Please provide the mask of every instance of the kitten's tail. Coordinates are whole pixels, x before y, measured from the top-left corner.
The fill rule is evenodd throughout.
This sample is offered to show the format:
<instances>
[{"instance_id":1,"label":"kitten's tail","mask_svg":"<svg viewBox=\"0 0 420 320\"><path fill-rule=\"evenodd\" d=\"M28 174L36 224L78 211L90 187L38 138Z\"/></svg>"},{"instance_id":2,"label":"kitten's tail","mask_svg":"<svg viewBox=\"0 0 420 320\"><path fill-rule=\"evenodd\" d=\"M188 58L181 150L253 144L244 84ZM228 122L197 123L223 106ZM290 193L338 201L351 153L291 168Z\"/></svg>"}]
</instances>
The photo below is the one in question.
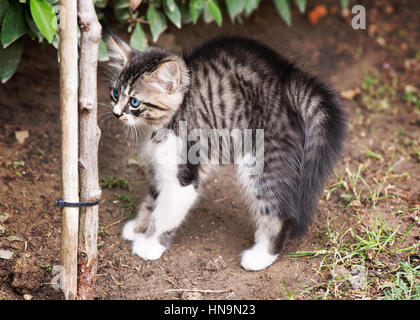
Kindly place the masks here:
<instances>
[{"instance_id":1,"label":"kitten's tail","mask_svg":"<svg viewBox=\"0 0 420 320\"><path fill-rule=\"evenodd\" d=\"M313 214L316 209L318 199L322 192L324 183L337 159L339 155L345 135L346 121L346 115L337 96L334 91L313 77L309 82L305 81L307 86L302 86L300 94L294 96L296 100L292 104L299 109L304 136L304 142L301 150L300 169L298 188L297 193L297 208L296 212L297 216L291 236L298 236L304 233L311 222Z\"/></svg>"}]
</instances>

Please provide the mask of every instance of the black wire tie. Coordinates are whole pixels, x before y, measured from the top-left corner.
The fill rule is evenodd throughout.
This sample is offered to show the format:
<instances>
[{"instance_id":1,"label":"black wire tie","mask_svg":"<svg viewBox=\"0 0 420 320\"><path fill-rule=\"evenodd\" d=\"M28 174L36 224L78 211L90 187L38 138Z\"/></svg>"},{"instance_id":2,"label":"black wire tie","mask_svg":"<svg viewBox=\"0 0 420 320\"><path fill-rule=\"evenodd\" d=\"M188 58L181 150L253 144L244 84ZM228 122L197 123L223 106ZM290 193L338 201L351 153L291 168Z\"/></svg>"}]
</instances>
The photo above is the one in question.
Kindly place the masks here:
<instances>
[{"instance_id":1,"label":"black wire tie","mask_svg":"<svg viewBox=\"0 0 420 320\"><path fill-rule=\"evenodd\" d=\"M95 201L91 202L79 202L75 203L69 202L65 202L62 198L58 198L54 204L56 206L61 208L66 207L79 207L94 206L99 204L100 200Z\"/></svg>"}]
</instances>

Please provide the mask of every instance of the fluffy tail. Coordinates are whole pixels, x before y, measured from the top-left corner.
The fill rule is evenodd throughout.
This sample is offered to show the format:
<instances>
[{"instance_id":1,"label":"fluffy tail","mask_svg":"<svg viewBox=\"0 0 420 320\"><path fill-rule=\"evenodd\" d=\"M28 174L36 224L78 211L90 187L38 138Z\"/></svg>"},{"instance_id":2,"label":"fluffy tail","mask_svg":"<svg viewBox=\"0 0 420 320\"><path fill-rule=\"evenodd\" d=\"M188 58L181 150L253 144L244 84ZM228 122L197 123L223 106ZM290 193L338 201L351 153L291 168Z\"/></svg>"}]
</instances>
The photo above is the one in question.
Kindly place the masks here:
<instances>
[{"instance_id":1,"label":"fluffy tail","mask_svg":"<svg viewBox=\"0 0 420 320\"><path fill-rule=\"evenodd\" d=\"M297 200L296 217L291 235L296 236L302 235L310 224L326 179L331 171L339 155L345 135L346 123L346 115L335 92L316 79L303 80L307 84L302 86L303 89L299 90L300 94L294 96L294 105L300 115L302 128L304 136L304 142L301 151L300 167L298 189L296 194Z\"/></svg>"}]
</instances>

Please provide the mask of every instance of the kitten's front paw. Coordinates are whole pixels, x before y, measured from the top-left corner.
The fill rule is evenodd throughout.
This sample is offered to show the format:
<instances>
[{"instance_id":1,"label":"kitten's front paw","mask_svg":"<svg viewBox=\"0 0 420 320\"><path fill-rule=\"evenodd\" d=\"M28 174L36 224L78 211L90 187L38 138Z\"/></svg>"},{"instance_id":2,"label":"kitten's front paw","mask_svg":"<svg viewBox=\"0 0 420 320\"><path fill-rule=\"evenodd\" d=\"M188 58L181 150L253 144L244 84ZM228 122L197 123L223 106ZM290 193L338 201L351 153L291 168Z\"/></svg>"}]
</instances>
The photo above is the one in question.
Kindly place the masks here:
<instances>
[{"instance_id":1,"label":"kitten's front paw","mask_svg":"<svg viewBox=\"0 0 420 320\"><path fill-rule=\"evenodd\" d=\"M136 219L132 219L134 220L131 220L124 225L122 232L122 238L126 240L133 241L135 241L134 240L136 236L135 227L136 229Z\"/></svg>"},{"instance_id":2,"label":"kitten's front paw","mask_svg":"<svg viewBox=\"0 0 420 320\"><path fill-rule=\"evenodd\" d=\"M161 257L161 256L166 249L157 239L153 237L148 239L144 234L140 233L141 234L136 234L133 244L132 252L145 260L155 260Z\"/></svg>"},{"instance_id":3,"label":"kitten's front paw","mask_svg":"<svg viewBox=\"0 0 420 320\"><path fill-rule=\"evenodd\" d=\"M260 246L255 246L243 252L241 260L241 265L245 270L250 271L256 271L264 269L269 266L277 259L278 255L273 255L268 253L266 249Z\"/></svg>"}]
</instances>

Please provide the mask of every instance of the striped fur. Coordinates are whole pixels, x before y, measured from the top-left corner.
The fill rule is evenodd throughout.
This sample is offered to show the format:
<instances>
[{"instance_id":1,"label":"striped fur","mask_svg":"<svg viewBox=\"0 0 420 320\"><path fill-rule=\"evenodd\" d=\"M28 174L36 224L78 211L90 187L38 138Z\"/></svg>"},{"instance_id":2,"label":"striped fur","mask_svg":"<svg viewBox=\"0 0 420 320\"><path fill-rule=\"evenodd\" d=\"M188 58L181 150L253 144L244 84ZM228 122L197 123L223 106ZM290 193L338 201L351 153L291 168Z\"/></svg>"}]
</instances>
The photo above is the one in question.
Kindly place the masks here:
<instances>
[{"instance_id":1,"label":"striped fur","mask_svg":"<svg viewBox=\"0 0 420 320\"><path fill-rule=\"evenodd\" d=\"M254 214L256 224L255 245L242 255L242 266L249 271L263 269L274 261L288 239L303 235L310 224L325 180L337 159L345 134L345 114L334 91L314 77L304 72L269 48L255 41L236 37L224 37L210 40L182 57L173 55L162 49L153 48L141 53L133 50L125 51L126 57L121 61L117 75L112 84L112 88L117 88L122 94L114 106L117 110L130 116L140 125L149 127L153 133L162 128L170 129L179 137L179 121L186 121L189 130L199 128L209 131L213 129L264 129L264 171L258 175L248 175L249 159L246 155L239 160L238 171L238 181L244 187ZM165 190L165 179L161 177L159 183L152 186L154 191L146 200L147 204L141 207L137 223L131 223L126 232L131 240L135 232L154 230L154 202L162 201L160 189ZM181 190L192 184L198 193L208 171L203 164L178 164L176 175L179 183L172 188ZM126 107L128 96L134 96L142 100L141 113ZM149 145L160 145L154 139L152 135ZM161 238L174 230L162 230ZM153 148L147 147L148 153L154 153ZM164 169L154 165L155 171ZM183 215L179 222L172 225L180 225ZM183 146L188 149L192 145ZM167 177L168 181L174 177Z\"/></svg>"}]
</instances>

